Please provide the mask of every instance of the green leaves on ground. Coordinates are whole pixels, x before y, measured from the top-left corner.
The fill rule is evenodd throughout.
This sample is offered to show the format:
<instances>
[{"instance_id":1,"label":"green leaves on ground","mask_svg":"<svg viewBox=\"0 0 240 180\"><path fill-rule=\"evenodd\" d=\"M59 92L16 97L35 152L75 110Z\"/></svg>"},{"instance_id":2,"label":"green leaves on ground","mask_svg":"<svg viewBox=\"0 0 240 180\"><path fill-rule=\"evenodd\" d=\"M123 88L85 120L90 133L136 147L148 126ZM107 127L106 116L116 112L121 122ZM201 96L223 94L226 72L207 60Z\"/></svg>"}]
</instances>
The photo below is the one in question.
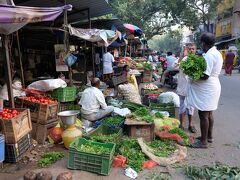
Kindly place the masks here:
<instances>
[{"instance_id":1,"label":"green leaves on ground","mask_svg":"<svg viewBox=\"0 0 240 180\"><path fill-rule=\"evenodd\" d=\"M132 168L136 171L138 172L142 170L143 168L143 163L146 159L145 155L142 151L140 146L137 141L138 140L128 139L123 139L122 143L121 144L120 152L123 156L127 158L127 166L131 167Z\"/></svg>"},{"instance_id":2,"label":"green leaves on ground","mask_svg":"<svg viewBox=\"0 0 240 180\"><path fill-rule=\"evenodd\" d=\"M191 79L195 80L199 80L202 76L203 78L203 73L206 69L206 63L203 57L198 56L193 54L190 54L187 58L186 60L182 61L181 60L180 67L186 75L188 75Z\"/></svg>"},{"instance_id":3,"label":"green leaves on ground","mask_svg":"<svg viewBox=\"0 0 240 180\"><path fill-rule=\"evenodd\" d=\"M164 140L155 140L153 141L145 143L153 150L153 154L156 156L161 157L167 157L174 153L174 152L176 149L176 143L174 141Z\"/></svg>"},{"instance_id":4,"label":"green leaves on ground","mask_svg":"<svg viewBox=\"0 0 240 180\"><path fill-rule=\"evenodd\" d=\"M41 167L47 167L54 163L60 159L64 157L64 153L62 152L48 152L46 153L45 153L42 155L40 160L38 160L38 165Z\"/></svg>"},{"instance_id":5,"label":"green leaves on ground","mask_svg":"<svg viewBox=\"0 0 240 180\"><path fill-rule=\"evenodd\" d=\"M208 180L208 179L212 180L223 179L235 180L240 179L240 168L238 167L232 167L219 163L217 163L212 166L205 166L201 167L189 166L185 168L185 172L187 176L191 179L195 180L196 179Z\"/></svg>"}]
</instances>

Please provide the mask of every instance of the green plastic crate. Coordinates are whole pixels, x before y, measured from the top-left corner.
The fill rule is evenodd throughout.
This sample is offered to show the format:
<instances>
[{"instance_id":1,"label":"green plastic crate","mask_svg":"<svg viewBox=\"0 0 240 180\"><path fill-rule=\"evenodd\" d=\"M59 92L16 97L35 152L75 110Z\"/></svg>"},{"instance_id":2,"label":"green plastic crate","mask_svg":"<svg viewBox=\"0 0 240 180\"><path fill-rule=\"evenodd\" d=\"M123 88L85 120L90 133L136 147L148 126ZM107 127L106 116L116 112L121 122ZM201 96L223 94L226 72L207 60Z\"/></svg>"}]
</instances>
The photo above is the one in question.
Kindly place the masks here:
<instances>
[{"instance_id":1,"label":"green plastic crate","mask_svg":"<svg viewBox=\"0 0 240 180\"><path fill-rule=\"evenodd\" d=\"M68 167L70 169L87 171L103 175L109 175L112 163L116 145L113 143L101 143L87 140L84 138L78 138L71 143L69 148ZM73 147L78 146L82 144L89 143L89 142L93 144L105 147L111 149L111 151L112 152L99 155L91 153L82 152L77 150Z\"/></svg>"},{"instance_id":2,"label":"green plastic crate","mask_svg":"<svg viewBox=\"0 0 240 180\"><path fill-rule=\"evenodd\" d=\"M55 99L59 101L60 102L68 102L75 101L76 97L77 89L76 87L66 87L64 88L59 88L54 90L51 95L53 99Z\"/></svg>"},{"instance_id":3,"label":"green plastic crate","mask_svg":"<svg viewBox=\"0 0 240 180\"><path fill-rule=\"evenodd\" d=\"M173 103L169 103L163 104L164 103L160 104L162 103L156 103L150 102L150 106L149 104L151 110L165 111L169 112L170 117L175 118L175 107Z\"/></svg>"},{"instance_id":4,"label":"green plastic crate","mask_svg":"<svg viewBox=\"0 0 240 180\"><path fill-rule=\"evenodd\" d=\"M100 125L99 127L87 134L86 133L86 138L89 139L91 139L92 136L97 135L101 136L102 135L107 135L116 134L110 139L113 139L109 142L118 143L119 143L122 137L122 128L116 128L114 129L108 126L104 125Z\"/></svg>"}]
</instances>

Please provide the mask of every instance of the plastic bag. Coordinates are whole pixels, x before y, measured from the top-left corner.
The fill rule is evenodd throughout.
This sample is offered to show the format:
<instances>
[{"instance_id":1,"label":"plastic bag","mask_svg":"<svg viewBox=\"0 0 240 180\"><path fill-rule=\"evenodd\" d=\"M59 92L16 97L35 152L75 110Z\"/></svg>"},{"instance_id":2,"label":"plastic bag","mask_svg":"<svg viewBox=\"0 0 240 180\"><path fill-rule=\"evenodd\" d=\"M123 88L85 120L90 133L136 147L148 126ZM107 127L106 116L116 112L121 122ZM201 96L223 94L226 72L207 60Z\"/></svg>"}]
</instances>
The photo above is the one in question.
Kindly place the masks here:
<instances>
[{"instance_id":1,"label":"plastic bag","mask_svg":"<svg viewBox=\"0 0 240 180\"><path fill-rule=\"evenodd\" d=\"M65 88L67 85L67 83L61 79L49 79L47 80L43 80L37 81L31 84L27 87L27 89L31 89L38 90L44 92L51 91L58 88Z\"/></svg>"},{"instance_id":2,"label":"plastic bag","mask_svg":"<svg viewBox=\"0 0 240 180\"><path fill-rule=\"evenodd\" d=\"M125 167L127 159L127 158L121 155L117 155L113 160L113 167Z\"/></svg>"},{"instance_id":3,"label":"plastic bag","mask_svg":"<svg viewBox=\"0 0 240 180\"><path fill-rule=\"evenodd\" d=\"M127 168L126 170L125 168L125 175L132 179L136 179L138 175L136 171L131 168Z\"/></svg>"},{"instance_id":4,"label":"plastic bag","mask_svg":"<svg viewBox=\"0 0 240 180\"><path fill-rule=\"evenodd\" d=\"M149 169L149 170L158 165L155 161L151 160L146 160L148 161L144 161L143 166L144 168Z\"/></svg>"},{"instance_id":5,"label":"plastic bag","mask_svg":"<svg viewBox=\"0 0 240 180\"><path fill-rule=\"evenodd\" d=\"M70 67L77 61L77 57L72 54L67 54L65 58L65 64L69 66Z\"/></svg>"},{"instance_id":6,"label":"plastic bag","mask_svg":"<svg viewBox=\"0 0 240 180\"><path fill-rule=\"evenodd\" d=\"M158 98L158 102L161 103L174 103L175 107L179 107L180 105L180 101L179 97L176 93L172 92L164 92L166 93L161 93L159 97Z\"/></svg>"}]
</instances>

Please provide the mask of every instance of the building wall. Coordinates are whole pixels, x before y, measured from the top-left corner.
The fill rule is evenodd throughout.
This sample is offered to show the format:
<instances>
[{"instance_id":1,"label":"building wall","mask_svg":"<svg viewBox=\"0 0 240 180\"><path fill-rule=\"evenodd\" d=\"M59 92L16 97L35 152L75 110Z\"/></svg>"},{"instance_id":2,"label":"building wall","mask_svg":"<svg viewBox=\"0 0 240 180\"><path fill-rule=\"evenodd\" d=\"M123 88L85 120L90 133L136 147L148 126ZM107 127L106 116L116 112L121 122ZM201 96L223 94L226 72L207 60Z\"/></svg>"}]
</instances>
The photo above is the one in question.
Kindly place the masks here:
<instances>
[{"instance_id":1,"label":"building wall","mask_svg":"<svg viewBox=\"0 0 240 180\"><path fill-rule=\"evenodd\" d=\"M232 20L232 36L235 37L240 36L240 0L236 0L234 5L233 10L235 12L235 11L239 11L239 13L234 13L233 15Z\"/></svg>"}]
</instances>

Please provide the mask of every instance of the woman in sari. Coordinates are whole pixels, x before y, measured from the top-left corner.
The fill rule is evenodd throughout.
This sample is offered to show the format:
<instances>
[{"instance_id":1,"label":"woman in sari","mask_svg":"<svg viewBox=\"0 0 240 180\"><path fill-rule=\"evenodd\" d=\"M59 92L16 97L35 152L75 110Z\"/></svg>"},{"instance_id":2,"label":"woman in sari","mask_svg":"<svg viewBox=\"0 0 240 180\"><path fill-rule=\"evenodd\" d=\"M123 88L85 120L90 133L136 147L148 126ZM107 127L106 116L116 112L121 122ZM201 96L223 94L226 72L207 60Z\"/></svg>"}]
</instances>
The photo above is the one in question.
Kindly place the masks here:
<instances>
[{"instance_id":1,"label":"woman in sari","mask_svg":"<svg viewBox=\"0 0 240 180\"><path fill-rule=\"evenodd\" d=\"M235 56L235 55L232 51L230 48L226 54L225 61L225 75L229 75L231 76L232 74L233 64Z\"/></svg>"}]
</instances>

